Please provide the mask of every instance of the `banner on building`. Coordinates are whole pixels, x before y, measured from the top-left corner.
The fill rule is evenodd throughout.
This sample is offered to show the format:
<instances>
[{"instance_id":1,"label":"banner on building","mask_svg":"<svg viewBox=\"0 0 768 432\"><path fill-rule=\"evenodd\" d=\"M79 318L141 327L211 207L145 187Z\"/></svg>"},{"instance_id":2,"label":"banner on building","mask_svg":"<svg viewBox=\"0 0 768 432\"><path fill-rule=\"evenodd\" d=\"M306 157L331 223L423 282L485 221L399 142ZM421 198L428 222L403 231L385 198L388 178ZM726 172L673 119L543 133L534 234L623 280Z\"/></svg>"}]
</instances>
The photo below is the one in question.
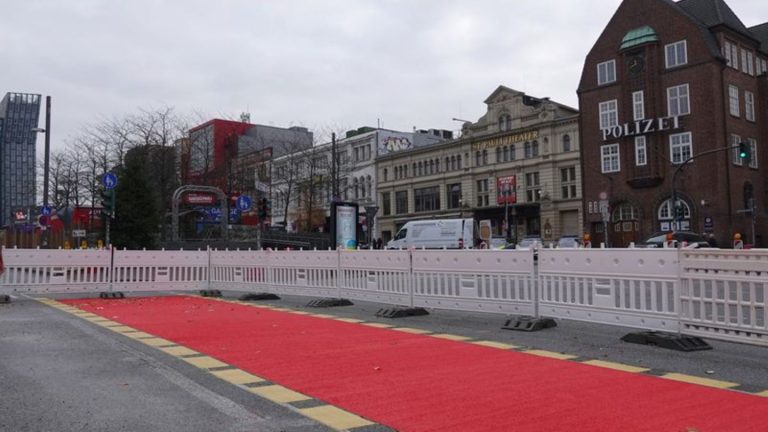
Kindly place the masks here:
<instances>
[{"instance_id":1,"label":"banner on building","mask_svg":"<svg viewBox=\"0 0 768 432\"><path fill-rule=\"evenodd\" d=\"M501 177L497 178L497 203L501 205L506 204L516 204L516 176L508 176L506 177Z\"/></svg>"}]
</instances>

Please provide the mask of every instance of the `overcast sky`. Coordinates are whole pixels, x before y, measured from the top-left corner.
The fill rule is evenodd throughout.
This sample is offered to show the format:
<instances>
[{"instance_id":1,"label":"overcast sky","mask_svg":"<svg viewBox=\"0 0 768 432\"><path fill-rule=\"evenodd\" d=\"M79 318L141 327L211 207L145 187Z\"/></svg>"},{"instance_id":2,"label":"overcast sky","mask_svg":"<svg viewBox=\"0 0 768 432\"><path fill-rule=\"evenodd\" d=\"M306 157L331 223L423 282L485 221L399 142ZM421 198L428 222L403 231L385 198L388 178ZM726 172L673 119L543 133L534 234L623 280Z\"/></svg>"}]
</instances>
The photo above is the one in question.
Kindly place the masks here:
<instances>
[{"instance_id":1,"label":"overcast sky","mask_svg":"<svg viewBox=\"0 0 768 432\"><path fill-rule=\"evenodd\" d=\"M325 126L349 128L378 124L390 129L434 128L457 130L460 126L452 117L475 121L486 111L483 101L499 84L577 107L576 88L585 56L620 3L620 0L410 0L377 1L357 0L180 0L176 1L124 0L0 0L0 91L32 92L53 96L52 142L55 149L84 125L100 117L124 116L142 107L173 106L180 113L202 112L214 117L235 117L247 110L253 122L284 127L300 125L315 129ZM731 0L727 2L748 27L768 20L766 0Z\"/></svg>"}]
</instances>

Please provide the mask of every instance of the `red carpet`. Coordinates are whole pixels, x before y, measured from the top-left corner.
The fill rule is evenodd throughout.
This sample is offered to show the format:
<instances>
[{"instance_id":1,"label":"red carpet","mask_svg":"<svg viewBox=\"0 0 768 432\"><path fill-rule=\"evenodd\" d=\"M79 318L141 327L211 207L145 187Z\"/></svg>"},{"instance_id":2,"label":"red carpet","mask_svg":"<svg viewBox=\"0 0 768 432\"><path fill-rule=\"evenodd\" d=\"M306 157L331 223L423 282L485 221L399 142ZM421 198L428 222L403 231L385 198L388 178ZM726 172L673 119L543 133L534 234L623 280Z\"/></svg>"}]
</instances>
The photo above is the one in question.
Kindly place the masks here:
<instances>
[{"instance_id":1,"label":"red carpet","mask_svg":"<svg viewBox=\"0 0 768 432\"><path fill-rule=\"evenodd\" d=\"M178 343L295 390L402 431L549 431L678 432L768 431L768 399L554 359L348 323L192 297L155 297L123 300L71 300L66 303Z\"/></svg>"}]
</instances>

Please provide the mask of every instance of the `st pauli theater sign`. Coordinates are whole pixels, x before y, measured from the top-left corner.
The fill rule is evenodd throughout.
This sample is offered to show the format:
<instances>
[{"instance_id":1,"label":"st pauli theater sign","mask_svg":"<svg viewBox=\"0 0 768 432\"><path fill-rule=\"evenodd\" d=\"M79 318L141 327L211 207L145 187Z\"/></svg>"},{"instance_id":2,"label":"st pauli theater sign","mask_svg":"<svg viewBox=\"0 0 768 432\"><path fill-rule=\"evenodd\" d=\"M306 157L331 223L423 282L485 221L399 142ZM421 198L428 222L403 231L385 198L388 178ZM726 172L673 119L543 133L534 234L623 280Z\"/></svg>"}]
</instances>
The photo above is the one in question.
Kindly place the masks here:
<instances>
[{"instance_id":1,"label":"st pauli theater sign","mask_svg":"<svg viewBox=\"0 0 768 432\"><path fill-rule=\"evenodd\" d=\"M679 116L672 117L649 119L639 120L621 125L617 125L613 127L602 129L603 141L638 135L642 135L669 130L680 129Z\"/></svg>"},{"instance_id":2,"label":"st pauli theater sign","mask_svg":"<svg viewBox=\"0 0 768 432\"><path fill-rule=\"evenodd\" d=\"M487 149L507 145L515 144L520 142L533 140L539 138L539 131L531 131L497 137L472 143L472 151Z\"/></svg>"}]
</instances>

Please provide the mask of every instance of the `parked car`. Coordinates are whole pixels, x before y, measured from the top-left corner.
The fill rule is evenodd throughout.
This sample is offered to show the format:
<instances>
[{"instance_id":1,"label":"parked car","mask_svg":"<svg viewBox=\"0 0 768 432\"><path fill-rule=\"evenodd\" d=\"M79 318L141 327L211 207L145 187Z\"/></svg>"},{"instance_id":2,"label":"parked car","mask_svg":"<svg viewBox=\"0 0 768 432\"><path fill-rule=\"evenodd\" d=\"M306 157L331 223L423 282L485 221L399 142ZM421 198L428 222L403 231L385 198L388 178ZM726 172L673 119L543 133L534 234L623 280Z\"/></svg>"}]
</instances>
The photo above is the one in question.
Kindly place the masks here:
<instances>
[{"instance_id":1,"label":"parked car","mask_svg":"<svg viewBox=\"0 0 768 432\"><path fill-rule=\"evenodd\" d=\"M533 235L529 236L526 236L517 244L517 248L527 249L532 247L535 248L539 248L543 247L543 243L541 237Z\"/></svg>"},{"instance_id":2,"label":"parked car","mask_svg":"<svg viewBox=\"0 0 768 432\"><path fill-rule=\"evenodd\" d=\"M684 231L680 231L672 233L672 238L677 241L679 246L686 242L688 248L704 248L709 247L709 243L700 235L696 233ZM636 247L643 248L663 248L666 241L668 233L662 232L658 232L643 242L636 244Z\"/></svg>"},{"instance_id":3,"label":"parked car","mask_svg":"<svg viewBox=\"0 0 768 432\"><path fill-rule=\"evenodd\" d=\"M578 236L572 235L566 235L559 238L557 244L557 248L580 248L582 243L581 240Z\"/></svg>"}]
</instances>

